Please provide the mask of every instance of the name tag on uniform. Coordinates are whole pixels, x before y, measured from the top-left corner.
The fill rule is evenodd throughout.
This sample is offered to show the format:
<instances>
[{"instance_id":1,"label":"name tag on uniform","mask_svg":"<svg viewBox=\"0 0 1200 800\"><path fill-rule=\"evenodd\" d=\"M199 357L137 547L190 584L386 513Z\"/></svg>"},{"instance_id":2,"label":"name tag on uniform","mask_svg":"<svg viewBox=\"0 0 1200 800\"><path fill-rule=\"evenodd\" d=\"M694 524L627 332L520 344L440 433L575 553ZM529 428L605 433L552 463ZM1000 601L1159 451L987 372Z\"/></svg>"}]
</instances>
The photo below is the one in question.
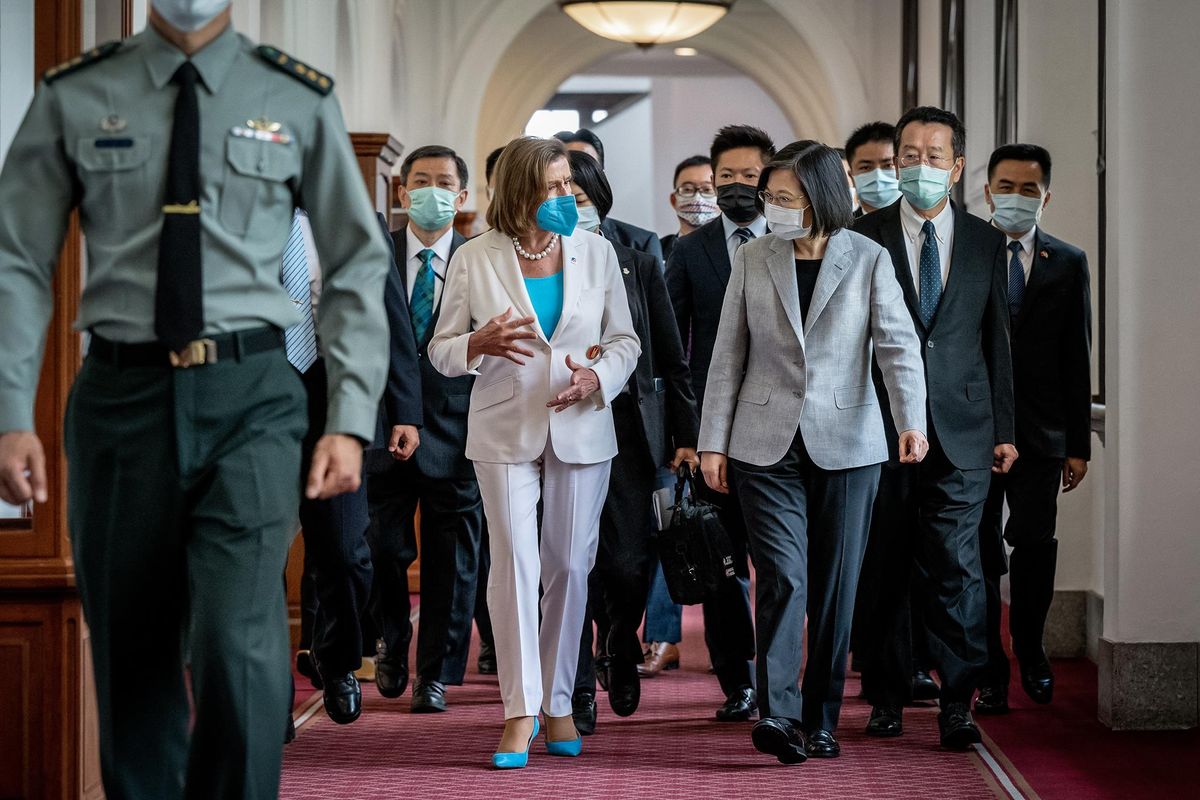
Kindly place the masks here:
<instances>
[{"instance_id":1,"label":"name tag on uniform","mask_svg":"<svg viewBox=\"0 0 1200 800\"><path fill-rule=\"evenodd\" d=\"M288 134L276 131L258 130L248 128L240 126L234 126L229 133L238 137L283 144L287 144L291 142L291 138Z\"/></svg>"},{"instance_id":2,"label":"name tag on uniform","mask_svg":"<svg viewBox=\"0 0 1200 800\"><path fill-rule=\"evenodd\" d=\"M130 148L134 146L134 139L125 137L127 138L102 138L94 140L94 146L101 149L124 148Z\"/></svg>"}]
</instances>

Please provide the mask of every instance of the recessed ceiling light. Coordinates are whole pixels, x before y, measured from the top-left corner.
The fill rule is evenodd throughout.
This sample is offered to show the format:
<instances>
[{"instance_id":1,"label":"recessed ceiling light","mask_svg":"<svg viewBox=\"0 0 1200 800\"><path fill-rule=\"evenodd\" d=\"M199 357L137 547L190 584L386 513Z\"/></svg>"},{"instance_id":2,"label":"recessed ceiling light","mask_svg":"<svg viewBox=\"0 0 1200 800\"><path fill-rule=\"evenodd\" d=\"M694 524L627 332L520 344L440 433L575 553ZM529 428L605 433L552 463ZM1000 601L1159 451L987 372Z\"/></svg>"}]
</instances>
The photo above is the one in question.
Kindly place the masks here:
<instances>
[{"instance_id":1,"label":"recessed ceiling light","mask_svg":"<svg viewBox=\"0 0 1200 800\"><path fill-rule=\"evenodd\" d=\"M678 47L674 49L674 54L678 56L689 57L698 55L698 51L694 48L690 47Z\"/></svg>"}]
</instances>

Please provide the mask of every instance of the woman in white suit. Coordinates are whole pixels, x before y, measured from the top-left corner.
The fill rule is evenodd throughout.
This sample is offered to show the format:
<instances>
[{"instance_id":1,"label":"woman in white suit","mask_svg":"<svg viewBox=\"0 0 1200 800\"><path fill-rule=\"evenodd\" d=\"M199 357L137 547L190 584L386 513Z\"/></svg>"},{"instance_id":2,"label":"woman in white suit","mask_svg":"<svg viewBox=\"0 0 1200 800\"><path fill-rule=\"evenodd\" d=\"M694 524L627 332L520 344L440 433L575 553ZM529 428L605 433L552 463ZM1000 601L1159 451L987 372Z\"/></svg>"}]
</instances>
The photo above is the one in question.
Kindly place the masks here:
<instances>
[{"instance_id":1,"label":"woman in white suit","mask_svg":"<svg viewBox=\"0 0 1200 800\"><path fill-rule=\"evenodd\" d=\"M600 515L608 489L610 460L618 453L610 404L628 381L640 352L615 251L604 238L575 228L577 217L566 150L560 141L525 137L508 144L495 167L495 193L486 217L492 229L458 248L450 264L440 318L428 350L432 364L446 376L477 375L470 402L466 456L474 462L489 528L492 563L487 598L495 631L498 674L507 723L492 764L499 768L524 767L538 728L537 714L543 711L548 752L555 755L578 756L582 742L572 720L572 693L587 596L587 580L596 556ZM536 513L540 496L544 505L540 537ZM544 589L539 627L539 584Z\"/></svg>"}]
</instances>

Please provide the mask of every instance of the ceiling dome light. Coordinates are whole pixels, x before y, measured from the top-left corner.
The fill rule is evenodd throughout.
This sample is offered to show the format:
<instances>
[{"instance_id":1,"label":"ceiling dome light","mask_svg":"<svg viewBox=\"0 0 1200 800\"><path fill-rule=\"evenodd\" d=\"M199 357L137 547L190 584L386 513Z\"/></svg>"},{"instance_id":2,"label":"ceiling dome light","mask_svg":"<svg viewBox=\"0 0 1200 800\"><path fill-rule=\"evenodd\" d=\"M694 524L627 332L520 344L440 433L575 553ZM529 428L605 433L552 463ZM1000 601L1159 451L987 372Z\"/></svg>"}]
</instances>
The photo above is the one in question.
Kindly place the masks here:
<instances>
[{"instance_id":1,"label":"ceiling dome light","mask_svg":"<svg viewBox=\"0 0 1200 800\"><path fill-rule=\"evenodd\" d=\"M559 0L559 7L579 24L599 36L644 47L686 39L704 31L724 16L732 5L733 0Z\"/></svg>"}]
</instances>

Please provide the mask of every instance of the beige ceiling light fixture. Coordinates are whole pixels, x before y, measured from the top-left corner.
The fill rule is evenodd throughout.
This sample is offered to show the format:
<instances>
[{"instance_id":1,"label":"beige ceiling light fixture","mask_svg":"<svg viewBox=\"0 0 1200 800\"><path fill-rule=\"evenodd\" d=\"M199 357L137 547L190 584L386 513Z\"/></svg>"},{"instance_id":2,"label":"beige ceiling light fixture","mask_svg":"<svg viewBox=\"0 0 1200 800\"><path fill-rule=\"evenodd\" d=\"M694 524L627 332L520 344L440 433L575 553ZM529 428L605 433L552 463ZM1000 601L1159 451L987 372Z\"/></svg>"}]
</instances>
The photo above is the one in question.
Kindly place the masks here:
<instances>
[{"instance_id":1,"label":"beige ceiling light fixture","mask_svg":"<svg viewBox=\"0 0 1200 800\"><path fill-rule=\"evenodd\" d=\"M723 17L731 8L734 0L559 0L559 7L576 22L593 33L608 39L630 43L645 48L689 38L703 32Z\"/></svg>"}]
</instances>

